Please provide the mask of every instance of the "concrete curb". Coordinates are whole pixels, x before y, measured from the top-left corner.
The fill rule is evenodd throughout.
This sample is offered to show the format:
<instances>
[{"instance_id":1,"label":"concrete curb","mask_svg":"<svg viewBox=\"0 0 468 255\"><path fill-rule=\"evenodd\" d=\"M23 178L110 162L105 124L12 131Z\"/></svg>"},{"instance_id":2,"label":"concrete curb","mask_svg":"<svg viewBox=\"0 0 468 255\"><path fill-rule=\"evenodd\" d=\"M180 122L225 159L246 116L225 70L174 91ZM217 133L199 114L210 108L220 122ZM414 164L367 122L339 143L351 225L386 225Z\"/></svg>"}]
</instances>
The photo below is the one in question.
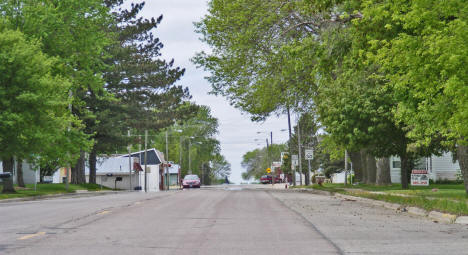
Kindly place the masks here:
<instances>
[{"instance_id":1,"label":"concrete curb","mask_svg":"<svg viewBox=\"0 0 468 255\"><path fill-rule=\"evenodd\" d=\"M458 216L453 214L443 213L436 211L427 212L427 211L421 208L415 207L404 207L403 205L394 203L390 203L382 201L369 199L358 199L360 198L348 195L339 194L335 194L335 197L347 199L352 199L356 200L370 204L374 206L378 206L397 211L406 211L410 214L423 217L427 217L435 221L442 223L450 224L454 223L461 224L468 224L468 216Z\"/></svg>"},{"instance_id":2,"label":"concrete curb","mask_svg":"<svg viewBox=\"0 0 468 255\"><path fill-rule=\"evenodd\" d=\"M76 198L81 197L96 196L112 194L117 194L121 193L134 192L132 191L87 191L89 192L69 193L56 194L48 195L42 195L26 197L15 198L7 199L2 199L0 200L0 204L3 203L21 202L26 201L44 200L48 199L59 198Z\"/></svg>"},{"instance_id":3,"label":"concrete curb","mask_svg":"<svg viewBox=\"0 0 468 255\"><path fill-rule=\"evenodd\" d=\"M435 211L431 211L429 212L421 208L417 207L406 207L400 204L393 203L356 196L348 195L326 191L302 188L297 189L277 190L281 192L298 192L316 194L322 195L333 196L340 199L351 201L357 201L369 204L369 205L381 207L401 212L408 212L408 214L429 218L433 220L441 223L452 224L454 223L459 224L468 225L468 216L459 216L452 214Z\"/></svg>"},{"instance_id":4,"label":"concrete curb","mask_svg":"<svg viewBox=\"0 0 468 255\"><path fill-rule=\"evenodd\" d=\"M385 202L384 202L383 206L388 209L389 209L397 211L402 210L402 208L405 208L402 205L393 203Z\"/></svg>"},{"instance_id":5,"label":"concrete curb","mask_svg":"<svg viewBox=\"0 0 468 255\"><path fill-rule=\"evenodd\" d=\"M431 211L430 213L429 211L428 217L439 222L450 224L455 222L457 218L457 216L452 214L443 213L436 211Z\"/></svg>"},{"instance_id":6,"label":"concrete curb","mask_svg":"<svg viewBox=\"0 0 468 255\"><path fill-rule=\"evenodd\" d=\"M417 216L426 217L441 223L452 224L452 223L468 225L468 216L459 216L452 214L446 213L442 213L437 211L433 211L429 212L421 208L415 207L406 207L400 204L392 203L376 200L347 195L336 193L335 197L339 198L359 201L370 204L370 205L384 207L388 209L405 212L405 211L413 215Z\"/></svg>"},{"instance_id":7,"label":"concrete curb","mask_svg":"<svg viewBox=\"0 0 468 255\"><path fill-rule=\"evenodd\" d=\"M425 210L417 207L406 207L407 212L410 214L417 216L427 217L429 213Z\"/></svg>"},{"instance_id":8,"label":"concrete curb","mask_svg":"<svg viewBox=\"0 0 468 255\"><path fill-rule=\"evenodd\" d=\"M457 217L457 218L454 223L459 224L468 225L468 216L461 216Z\"/></svg>"}]
</instances>

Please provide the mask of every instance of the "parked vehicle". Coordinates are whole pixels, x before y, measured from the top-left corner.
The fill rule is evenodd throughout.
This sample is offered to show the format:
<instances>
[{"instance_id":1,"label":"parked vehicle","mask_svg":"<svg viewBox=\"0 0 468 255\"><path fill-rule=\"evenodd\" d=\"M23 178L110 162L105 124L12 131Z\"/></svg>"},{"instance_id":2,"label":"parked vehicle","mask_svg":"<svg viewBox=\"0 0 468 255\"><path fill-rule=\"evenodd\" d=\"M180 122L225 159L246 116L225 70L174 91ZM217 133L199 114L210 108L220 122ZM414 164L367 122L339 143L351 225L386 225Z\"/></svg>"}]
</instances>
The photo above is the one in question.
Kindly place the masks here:
<instances>
[{"instance_id":1,"label":"parked vehicle","mask_svg":"<svg viewBox=\"0 0 468 255\"><path fill-rule=\"evenodd\" d=\"M260 181L260 183L265 184L271 184L272 182L272 176L268 175L263 175L265 176L261 176ZM275 176L275 183L281 183L283 182L281 178L279 176Z\"/></svg>"},{"instance_id":2,"label":"parked vehicle","mask_svg":"<svg viewBox=\"0 0 468 255\"><path fill-rule=\"evenodd\" d=\"M183 188L200 188L201 184L200 179L197 175L186 175L182 181L182 184Z\"/></svg>"}]
</instances>

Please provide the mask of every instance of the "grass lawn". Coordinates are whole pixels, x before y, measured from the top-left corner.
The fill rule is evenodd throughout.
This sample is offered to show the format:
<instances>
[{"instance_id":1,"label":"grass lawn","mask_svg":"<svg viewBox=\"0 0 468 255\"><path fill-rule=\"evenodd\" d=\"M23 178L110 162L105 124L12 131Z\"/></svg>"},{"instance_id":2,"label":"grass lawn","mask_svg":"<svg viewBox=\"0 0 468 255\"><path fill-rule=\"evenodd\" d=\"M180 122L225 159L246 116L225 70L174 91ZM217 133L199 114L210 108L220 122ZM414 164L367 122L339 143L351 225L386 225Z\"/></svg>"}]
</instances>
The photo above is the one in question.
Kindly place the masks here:
<instances>
[{"instance_id":1,"label":"grass lawn","mask_svg":"<svg viewBox=\"0 0 468 255\"><path fill-rule=\"evenodd\" d=\"M27 184L25 189L15 186L17 193L15 194L4 194L0 193L0 200L1 199L15 198L36 196L45 195L55 194L72 193L76 192L76 190L81 190L96 191L101 189L100 185L94 184L86 184L80 185L70 184L68 189L70 190L66 191L65 184L62 183L58 184L37 184L37 191L34 190L34 184ZM0 192L4 188L0 184ZM103 190L107 190L109 189L103 186Z\"/></svg>"},{"instance_id":2,"label":"grass lawn","mask_svg":"<svg viewBox=\"0 0 468 255\"><path fill-rule=\"evenodd\" d=\"M312 188L322 190L363 197L395 203L398 203L407 206L413 206L423 208L429 211L433 210L461 215L468 215L468 197L466 194L463 184L432 184L427 187L422 186L416 187L411 187L407 190L403 190L400 184L394 184L386 186L368 185L364 184L354 185L332 184L326 183L321 186L317 185L307 186L298 186L301 187Z\"/></svg>"}]
</instances>

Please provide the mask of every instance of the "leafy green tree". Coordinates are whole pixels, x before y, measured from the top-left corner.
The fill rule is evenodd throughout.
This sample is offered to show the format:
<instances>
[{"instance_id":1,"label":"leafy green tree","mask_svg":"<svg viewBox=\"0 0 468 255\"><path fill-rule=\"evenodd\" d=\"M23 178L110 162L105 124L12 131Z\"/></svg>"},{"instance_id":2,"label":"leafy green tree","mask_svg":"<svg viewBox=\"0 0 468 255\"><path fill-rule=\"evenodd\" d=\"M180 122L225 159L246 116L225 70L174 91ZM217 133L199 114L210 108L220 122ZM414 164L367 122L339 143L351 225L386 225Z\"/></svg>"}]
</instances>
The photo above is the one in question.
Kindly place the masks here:
<instances>
[{"instance_id":1,"label":"leafy green tree","mask_svg":"<svg viewBox=\"0 0 468 255\"><path fill-rule=\"evenodd\" d=\"M41 41L41 50L48 55L56 57L57 63L54 67L53 72L67 78L71 85L69 89L73 94L72 108L73 114L82 121L92 117L86 98L97 94L103 97L110 96L103 91L104 83L102 75L105 65L104 61L106 54L105 49L113 39L113 34L103 30L103 27L110 26L113 20L108 7L100 0L91 0L75 1L71 0L57 1L42 0L38 1L22 0L8 0L0 5L0 10L5 18L5 23L8 27L22 31L28 39L36 39ZM84 151L88 149L91 143L88 136L80 136L77 144L82 148L78 154L79 158L72 168L72 183L85 183L84 168ZM82 127L79 122L75 125ZM51 155L57 151L50 151ZM52 139L52 143L58 143ZM58 146L56 148L66 149Z\"/></svg>"},{"instance_id":2,"label":"leafy green tree","mask_svg":"<svg viewBox=\"0 0 468 255\"><path fill-rule=\"evenodd\" d=\"M180 163L182 176L186 175L189 171L202 177L204 184L209 184L220 178L223 178L230 175L230 165L221 154L220 142L214 137L218 132L218 120L212 116L210 108L206 106L191 105L190 108L194 107L198 110L195 115L182 122L177 123L165 129L152 132L154 138L152 145L165 153L166 141L166 131L168 136L168 155L166 155L166 160ZM192 169L188 169L190 165ZM190 155L190 163L189 160L189 153Z\"/></svg>"},{"instance_id":3,"label":"leafy green tree","mask_svg":"<svg viewBox=\"0 0 468 255\"><path fill-rule=\"evenodd\" d=\"M468 47L466 43L468 27L467 23L468 3L462 0L445 2L421 0L422 1L382 1L382 3L363 6L363 12L364 18L356 23L360 27L374 32L367 35L369 47L362 52L368 55L370 60L380 66L380 76L388 81L388 85L393 89L398 100L398 106L396 110L397 119L411 126L408 136L415 140L414 146L427 145L438 139L446 142L446 149L454 150L455 143L459 162L465 181L465 187L468 193L468 156L466 147L468 130L465 124L468 115L467 106L468 100L465 85L468 80L468 73L466 67L468 60ZM369 17L379 17L374 19Z\"/></svg>"},{"instance_id":4,"label":"leafy green tree","mask_svg":"<svg viewBox=\"0 0 468 255\"><path fill-rule=\"evenodd\" d=\"M305 149L310 149L314 150L315 157L311 162L311 171L318 169L320 167L319 158L318 154L320 153L319 148L318 133L318 126L316 122L315 117L310 113L305 113L300 116L299 121L299 130L297 125L293 128L294 132L291 138L291 140L287 143L291 146L290 150L293 155L298 155L299 146L298 145L298 132L300 130L301 146L302 174L305 174L305 184L309 185L310 176L308 170L308 162L305 158ZM296 167L296 171L299 172L299 167Z\"/></svg>"},{"instance_id":5,"label":"leafy green tree","mask_svg":"<svg viewBox=\"0 0 468 255\"><path fill-rule=\"evenodd\" d=\"M42 52L40 43L36 40L27 40L25 35L19 31L15 31L0 27L0 70L2 74L0 78L0 157L4 163L4 172L13 172L13 157L18 157L29 161L33 163L51 158L50 152L55 151L64 163L73 159L64 152L59 152L55 145L65 145L68 153L78 150L73 143L73 137L80 134L78 129L69 129L71 123L76 123L76 119L67 110L69 82L62 77L53 74L53 68L57 63L57 59L48 56ZM10 181L4 183L4 192L15 192Z\"/></svg>"},{"instance_id":6,"label":"leafy green tree","mask_svg":"<svg viewBox=\"0 0 468 255\"><path fill-rule=\"evenodd\" d=\"M308 14L311 9L306 9L305 1L266 1L256 0L252 1L242 0L231 1L213 0L209 2L209 14L196 24L197 30L202 36L202 40L211 46L212 51L208 53L204 52L199 53L192 61L212 73L208 80L212 85L213 93L225 96L232 105L251 114L254 120L261 120L273 113L283 113L290 107L292 108L309 104L311 100L304 100L296 95L312 93L307 79L302 79L310 74L301 73L301 66L296 64L284 46L293 41L314 33L312 18Z\"/></svg>"},{"instance_id":7,"label":"leafy green tree","mask_svg":"<svg viewBox=\"0 0 468 255\"><path fill-rule=\"evenodd\" d=\"M287 146L284 144L272 144L268 148L264 147L260 149L256 149L248 152L243 155L243 159L240 165L246 169L243 175L243 179L247 180L251 178L258 179L263 175L266 175L266 169L270 167L273 161L281 161L281 152L287 151Z\"/></svg>"}]
</instances>

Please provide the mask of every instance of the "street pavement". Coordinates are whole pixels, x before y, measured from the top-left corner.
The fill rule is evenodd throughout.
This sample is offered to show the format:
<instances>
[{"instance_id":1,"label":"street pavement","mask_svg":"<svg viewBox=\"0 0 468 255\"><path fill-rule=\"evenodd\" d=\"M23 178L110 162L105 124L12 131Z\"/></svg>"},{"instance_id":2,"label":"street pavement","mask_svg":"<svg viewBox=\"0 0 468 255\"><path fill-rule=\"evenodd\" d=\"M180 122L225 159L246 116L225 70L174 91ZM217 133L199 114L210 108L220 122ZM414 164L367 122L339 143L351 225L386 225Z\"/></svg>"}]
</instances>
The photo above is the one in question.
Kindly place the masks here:
<instances>
[{"instance_id":1,"label":"street pavement","mask_svg":"<svg viewBox=\"0 0 468 255\"><path fill-rule=\"evenodd\" d=\"M374 207L359 202L342 200L329 196L284 191L266 186L237 186L228 185L203 189L150 193L133 192L92 197L70 198L57 198L48 200L5 203L0 204L0 254L162 254L346 254L468 254L468 227L461 225L446 225L432 222L424 218L414 217L382 208Z\"/></svg>"}]
</instances>

